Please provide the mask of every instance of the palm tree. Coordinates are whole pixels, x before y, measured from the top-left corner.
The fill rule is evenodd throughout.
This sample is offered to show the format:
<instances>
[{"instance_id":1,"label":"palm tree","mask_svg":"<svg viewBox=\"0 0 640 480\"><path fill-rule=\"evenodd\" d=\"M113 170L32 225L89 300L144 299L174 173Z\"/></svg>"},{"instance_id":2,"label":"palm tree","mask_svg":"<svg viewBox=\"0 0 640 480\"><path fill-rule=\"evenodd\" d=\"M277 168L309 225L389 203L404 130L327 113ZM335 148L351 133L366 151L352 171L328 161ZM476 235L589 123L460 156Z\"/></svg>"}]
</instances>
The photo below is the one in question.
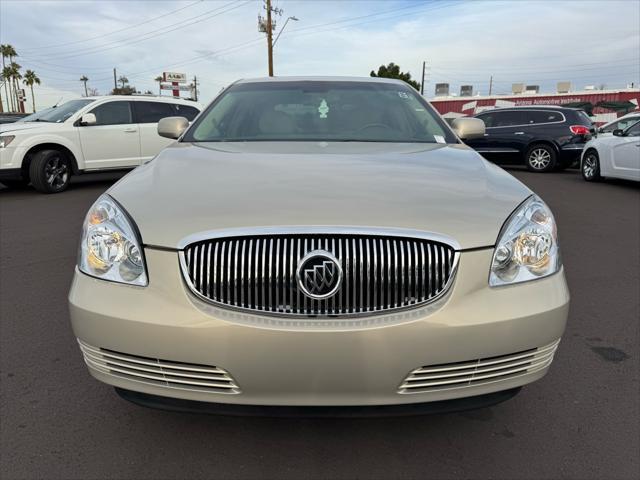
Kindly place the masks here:
<instances>
[{"instance_id":1,"label":"palm tree","mask_svg":"<svg viewBox=\"0 0 640 480\"><path fill-rule=\"evenodd\" d=\"M18 56L17 52L13 46L7 43L4 47L4 56L8 57L10 66L14 64L13 59ZM17 112L19 109L19 103L17 99L19 85L17 83L15 76L13 78L13 84L10 85L13 91L13 96L16 98L15 109ZM18 71L20 67L18 64Z\"/></svg>"},{"instance_id":2,"label":"palm tree","mask_svg":"<svg viewBox=\"0 0 640 480\"><path fill-rule=\"evenodd\" d=\"M19 99L19 81L22 77L22 74L20 73L21 65L17 64L18 63L12 61L9 66L11 70L11 80L12 78L16 102L16 110L20 112L20 107L21 103Z\"/></svg>"},{"instance_id":3,"label":"palm tree","mask_svg":"<svg viewBox=\"0 0 640 480\"><path fill-rule=\"evenodd\" d=\"M11 76L12 72L11 68L8 65L2 68L1 77L4 82L6 88L10 83ZM14 111L14 104L13 99L12 92L11 90L11 94L7 96L8 110L10 111Z\"/></svg>"},{"instance_id":4,"label":"palm tree","mask_svg":"<svg viewBox=\"0 0 640 480\"><path fill-rule=\"evenodd\" d=\"M30 87L32 96L32 109L35 114L36 111L35 104L35 100L33 88L34 84L40 85L41 81L35 72L31 70L26 70L23 81L25 85Z\"/></svg>"},{"instance_id":5,"label":"palm tree","mask_svg":"<svg viewBox=\"0 0 640 480\"><path fill-rule=\"evenodd\" d=\"M159 83L159 94L160 96L162 91L161 88L161 82L163 81L163 77L162 76L158 76L153 80Z\"/></svg>"},{"instance_id":6,"label":"palm tree","mask_svg":"<svg viewBox=\"0 0 640 480\"><path fill-rule=\"evenodd\" d=\"M128 80L126 76L120 76L118 79L118 81L122 83L122 88L124 89L126 83L128 83Z\"/></svg>"},{"instance_id":7,"label":"palm tree","mask_svg":"<svg viewBox=\"0 0 640 480\"><path fill-rule=\"evenodd\" d=\"M5 88L5 92L7 99L7 106L8 110L14 110L13 100L13 96L12 91L10 94L9 87L10 87L9 76L5 77L4 73L6 67L5 60L13 48L12 46L2 44L0 47L0 54L2 58L2 63L3 73L2 78L6 81L4 82Z\"/></svg>"},{"instance_id":8,"label":"palm tree","mask_svg":"<svg viewBox=\"0 0 640 480\"><path fill-rule=\"evenodd\" d=\"M85 95L85 97L88 97L87 82L90 79L84 75L80 78L81 83L82 81L84 85Z\"/></svg>"}]
</instances>

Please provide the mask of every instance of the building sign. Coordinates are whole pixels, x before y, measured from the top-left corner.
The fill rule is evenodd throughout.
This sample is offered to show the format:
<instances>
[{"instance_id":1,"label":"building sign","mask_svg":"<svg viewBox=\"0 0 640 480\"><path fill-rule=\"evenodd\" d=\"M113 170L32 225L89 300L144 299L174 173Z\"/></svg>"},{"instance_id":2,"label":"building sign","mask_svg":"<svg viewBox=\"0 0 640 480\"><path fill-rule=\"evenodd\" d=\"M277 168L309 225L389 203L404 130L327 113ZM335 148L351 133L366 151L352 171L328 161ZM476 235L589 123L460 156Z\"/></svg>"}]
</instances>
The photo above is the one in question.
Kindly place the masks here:
<instances>
[{"instance_id":1,"label":"building sign","mask_svg":"<svg viewBox=\"0 0 640 480\"><path fill-rule=\"evenodd\" d=\"M193 88L189 85L179 85L165 84L161 84L160 87L163 90L172 90L187 91L191 91L192 89Z\"/></svg>"},{"instance_id":2,"label":"building sign","mask_svg":"<svg viewBox=\"0 0 640 480\"><path fill-rule=\"evenodd\" d=\"M186 74L184 73L168 72L163 72L163 81L167 82L186 83L187 81Z\"/></svg>"}]
</instances>

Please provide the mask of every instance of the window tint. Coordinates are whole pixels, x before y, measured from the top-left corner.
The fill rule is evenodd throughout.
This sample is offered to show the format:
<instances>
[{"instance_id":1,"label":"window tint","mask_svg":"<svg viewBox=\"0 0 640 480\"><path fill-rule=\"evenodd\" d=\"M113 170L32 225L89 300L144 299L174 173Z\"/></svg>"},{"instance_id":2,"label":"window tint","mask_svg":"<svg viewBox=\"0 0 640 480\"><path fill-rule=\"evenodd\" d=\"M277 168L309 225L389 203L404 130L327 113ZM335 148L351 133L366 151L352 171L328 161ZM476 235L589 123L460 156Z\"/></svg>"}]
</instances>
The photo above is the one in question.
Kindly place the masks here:
<instances>
[{"instance_id":1,"label":"window tint","mask_svg":"<svg viewBox=\"0 0 640 480\"><path fill-rule=\"evenodd\" d=\"M200 113L198 109L194 107L178 104L173 104L175 111L174 115L181 116L187 118L187 120L191 121Z\"/></svg>"},{"instance_id":2,"label":"window tint","mask_svg":"<svg viewBox=\"0 0 640 480\"><path fill-rule=\"evenodd\" d=\"M65 103L55 108L51 108L47 111L45 113L37 112L39 121L47 122L60 123L64 122L82 108L94 101L95 100L73 100Z\"/></svg>"},{"instance_id":3,"label":"window tint","mask_svg":"<svg viewBox=\"0 0 640 480\"><path fill-rule=\"evenodd\" d=\"M128 124L132 123L132 114L130 104L128 101L115 101L111 102L108 102L98 106L91 111L96 117L96 125L109 125Z\"/></svg>"},{"instance_id":4,"label":"window tint","mask_svg":"<svg viewBox=\"0 0 640 480\"><path fill-rule=\"evenodd\" d=\"M524 125L528 123L525 116L525 112L521 111L506 111L502 112L494 112L493 115L494 115L492 127L506 127L518 125Z\"/></svg>"},{"instance_id":5,"label":"window tint","mask_svg":"<svg viewBox=\"0 0 640 480\"><path fill-rule=\"evenodd\" d=\"M556 122L560 122L564 120L562 115L560 112L550 111L541 111L530 111L526 112L525 120L525 124L539 124Z\"/></svg>"},{"instance_id":6,"label":"window tint","mask_svg":"<svg viewBox=\"0 0 640 480\"><path fill-rule=\"evenodd\" d=\"M494 125L495 117L493 113L489 113L485 114L477 115L477 119L478 118L484 121L486 127L493 127Z\"/></svg>"},{"instance_id":7,"label":"window tint","mask_svg":"<svg viewBox=\"0 0 640 480\"><path fill-rule=\"evenodd\" d=\"M136 117L137 123L156 123L161 119L166 117L175 116L175 112L171 104L169 103L146 101L135 101Z\"/></svg>"},{"instance_id":8,"label":"window tint","mask_svg":"<svg viewBox=\"0 0 640 480\"><path fill-rule=\"evenodd\" d=\"M637 123L627 130L626 133L629 136L640 136L640 122L637 121L637 119L636 119Z\"/></svg>"},{"instance_id":9,"label":"window tint","mask_svg":"<svg viewBox=\"0 0 640 480\"><path fill-rule=\"evenodd\" d=\"M640 117L628 117L630 118L625 118L618 121L602 130L606 132L611 132L616 129L620 129L624 130L628 128L633 125L640 120Z\"/></svg>"},{"instance_id":10,"label":"window tint","mask_svg":"<svg viewBox=\"0 0 640 480\"><path fill-rule=\"evenodd\" d=\"M601 132L605 133L609 133L614 131L614 130L619 128L618 126L620 122L621 121L615 121L608 125L601 128Z\"/></svg>"}]
</instances>

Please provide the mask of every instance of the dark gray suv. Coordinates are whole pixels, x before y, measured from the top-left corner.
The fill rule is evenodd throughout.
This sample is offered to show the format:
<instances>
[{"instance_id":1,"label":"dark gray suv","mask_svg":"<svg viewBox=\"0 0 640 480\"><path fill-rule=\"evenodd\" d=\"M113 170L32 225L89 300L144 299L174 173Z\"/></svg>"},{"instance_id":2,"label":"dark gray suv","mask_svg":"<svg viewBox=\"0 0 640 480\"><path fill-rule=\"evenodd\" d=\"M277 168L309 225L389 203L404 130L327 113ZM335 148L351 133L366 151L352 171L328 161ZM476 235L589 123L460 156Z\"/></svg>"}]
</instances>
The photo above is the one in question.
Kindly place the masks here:
<instances>
[{"instance_id":1,"label":"dark gray suv","mask_svg":"<svg viewBox=\"0 0 640 480\"><path fill-rule=\"evenodd\" d=\"M585 144L596 131L590 119L584 111L572 108L552 106L532 106L496 109L479 113L475 117L484 120L486 131L484 137L470 140L465 142L488 159L501 164L525 164L529 170L536 172L545 172L569 167L578 162Z\"/></svg>"}]
</instances>

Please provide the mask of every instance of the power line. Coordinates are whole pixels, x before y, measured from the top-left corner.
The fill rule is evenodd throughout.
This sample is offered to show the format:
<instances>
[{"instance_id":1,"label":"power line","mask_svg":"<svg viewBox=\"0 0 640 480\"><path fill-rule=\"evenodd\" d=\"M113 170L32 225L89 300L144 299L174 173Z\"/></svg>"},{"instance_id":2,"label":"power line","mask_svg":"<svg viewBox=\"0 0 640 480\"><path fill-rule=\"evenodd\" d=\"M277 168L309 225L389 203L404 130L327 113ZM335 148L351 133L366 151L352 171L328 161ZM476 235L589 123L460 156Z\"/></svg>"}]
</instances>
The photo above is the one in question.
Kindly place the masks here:
<instances>
[{"instance_id":1,"label":"power line","mask_svg":"<svg viewBox=\"0 0 640 480\"><path fill-rule=\"evenodd\" d=\"M47 58L60 59L70 58L92 54L99 53L116 48L122 48L123 42L128 45L148 40L191 25L197 24L241 7L252 2L248 0L225 10L221 10L237 2L232 2L216 8L202 14L147 32L143 34L127 38L120 39L115 41L92 47L83 50L83 49L67 54L48 55ZM175 28L167 29L172 26Z\"/></svg>"},{"instance_id":2,"label":"power line","mask_svg":"<svg viewBox=\"0 0 640 480\"><path fill-rule=\"evenodd\" d=\"M39 47L31 47L23 49L25 51L57 48L74 44L83 43L100 38L105 37L131 29L138 28L143 25L144 25L186 9L204 1L205 0L198 0L194 2L172 11L166 13L132 25L103 34L92 37L89 37L82 40L73 41L59 44L38 46Z\"/></svg>"},{"instance_id":3,"label":"power line","mask_svg":"<svg viewBox=\"0 0 640 480\"><path fill-rule=\"evenodd\" d=\"M133 77L161 69L171 67L180 66L201 61L207 58L238 51L263 42L263 38L258 38L233 46L232 46L184 61L147 70L130 75ZM399 8L373 14L357 16L321 24L317 24L290 31L287 35L293 37L309 34L318 33L344 28L355 25L341 25L336 27L323 30L316 30L295 35L295 32L299 32L303 30L311 30L340 23L350 22L364 18L385 14L392 13L410 8L414 9L424 5L413 6ZM378 18L357 23L356 25L394 18L417 12L411 12L398 15L394 15L390 17ZM445 2L430 8L422 9L419 13L445 7L449 2Z\"/></svg>"}]
</instances>

